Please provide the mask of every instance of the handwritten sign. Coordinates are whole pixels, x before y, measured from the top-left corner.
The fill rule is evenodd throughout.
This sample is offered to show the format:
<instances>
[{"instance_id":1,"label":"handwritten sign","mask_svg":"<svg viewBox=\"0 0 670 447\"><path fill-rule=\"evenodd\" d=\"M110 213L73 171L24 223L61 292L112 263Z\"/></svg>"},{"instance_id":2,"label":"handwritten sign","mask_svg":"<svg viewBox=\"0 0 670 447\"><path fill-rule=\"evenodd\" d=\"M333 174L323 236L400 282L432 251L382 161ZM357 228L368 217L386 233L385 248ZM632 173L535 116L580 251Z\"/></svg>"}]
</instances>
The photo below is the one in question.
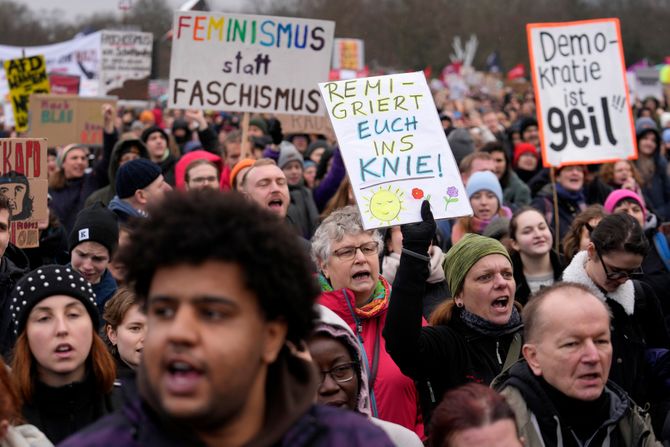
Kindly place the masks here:
<instances>
[{"instance_id":1,"label":"handwritten sign","mask_svg":"<svg viewBox=\"0 0 670 447\"><path fill-rule=\"evenodd\" d=\"M559 23L528 24L527 28L532 74L538 114L544 166L548 167L570 164L602 163L616 160L637 157L637 150L627 86L619 21L615 19L600 19L577 22Z\"/></svg>"},{"instance_id":2,"label":"handwritten sign","mask_svg":"<svg viewBox=\"0 0 670 447\"><path fill-rule=\"evenodd\" d=\"M168 102L170 107L218 110L320 115L325 113L316 83L327 80L334 32L334 22L328 21L281 17L212 13L197 11L182 12L176 11L174 19Z\"/></svg>"},{"instance_id":3,"label":"handwritten sign","mask_svg":"<svg viewBox=\"0 0 670 447\"><path fill-rule=\"evenodd\" d=\"M363 218L364 227L368 229L420 221L420 205L425 198L430 201L435 218L447 218L472 214L459 172L442 127L423 72L410 73L323 83L319 84L334 129L337 136L356 199Z\"/></svg>"},{"instance_id":4,"label":"handwritten sign","mask_svg":"<svg viewBox=\"0 0 670 447\"><path fill-rule=\"evenodd\" d=\"M153 34L135 31L112 31L104 30L101 37L101 58L102 62L100 78L101 95L113 95L121 99L148 99L148 87L151 71Z\"/></svg>"},{"instance_id":5,"label":"handwritten sign","mask_svg":"<svg viewBox=\"0 0 670 447\"><path fill-rule=\"evenodd\" d=\"M47 138L50 146L62 146L73 143L93 145L102 145L103 131L102 104L107 103L115 104L116 97L82 97L71 95L31 95L30 100L30 126L28 134L36 137L40 136Z\"/></svg>"},{"instance_id":6,"label":"handwritten sign","mask_svg":"<svg viewBox=\"0 0 670 447\"><path fill-rule=\"evenodd\" d=\"M15 128L18 132L25 132L28 128L28 112L29 98L32 93L49 93L50 84L47 75L45 57L40 55L17 59L4 60L4 67L10 92L10 97L14 116Z\"/></svg>"},{"instance_id":7,"label":"handwritten sign","mask_svg":"<svg viewBox=\"0 0 670 447\"><path fill-rule=\"evenodd\" d=\"M9 201L12 218L10 232L10 241L19 247L26 248L39 246L39 232L38 223L48 221L47 202L48 181L47 176L47 143L45 139L33 139L18 138L14 139L0 139L0 194L5 196Z\"/></svg>"}]
</instances>

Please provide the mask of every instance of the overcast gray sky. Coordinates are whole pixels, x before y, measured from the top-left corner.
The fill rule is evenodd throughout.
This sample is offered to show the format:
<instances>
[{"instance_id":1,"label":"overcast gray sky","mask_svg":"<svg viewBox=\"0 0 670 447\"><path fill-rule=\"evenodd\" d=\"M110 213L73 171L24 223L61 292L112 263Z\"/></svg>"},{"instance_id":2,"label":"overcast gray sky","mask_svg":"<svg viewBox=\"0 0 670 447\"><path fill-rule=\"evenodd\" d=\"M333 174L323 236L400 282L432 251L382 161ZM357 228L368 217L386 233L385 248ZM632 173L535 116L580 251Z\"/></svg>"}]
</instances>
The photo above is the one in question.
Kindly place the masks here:
<instances>
[{"instance_id":1,"label":"overcast gray sky","mask_svg":"<svg viewBox=\"0 0 670 447\"><path fill-rule=\"evenodd\" d=\"M87 16L97 12L115 12L119 13L119 0L13 0L19 3L24 4L30 7L34 12L49 11L56 9L60 10L59 16L66 20L71 21L77 18L77 16ZM232 11L237 12L241 11L245 1L243 0L207 0L212 10L221 11ZM176 9L187 0L167 0L169 5ZM131 0L132 3L138 0Z\"/></svg>"}]
</instances>

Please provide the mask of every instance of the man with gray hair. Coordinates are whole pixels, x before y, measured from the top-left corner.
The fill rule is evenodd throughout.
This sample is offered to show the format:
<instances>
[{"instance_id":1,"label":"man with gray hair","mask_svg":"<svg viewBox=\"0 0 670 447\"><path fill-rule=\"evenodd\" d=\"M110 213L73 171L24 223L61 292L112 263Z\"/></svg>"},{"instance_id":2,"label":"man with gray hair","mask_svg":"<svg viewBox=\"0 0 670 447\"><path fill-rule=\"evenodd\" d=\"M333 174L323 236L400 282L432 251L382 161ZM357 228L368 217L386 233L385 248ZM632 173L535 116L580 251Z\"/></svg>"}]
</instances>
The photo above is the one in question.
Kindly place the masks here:
<instances>
[{"instance_id":1,"label":"man with gray hair","mask_svg":"<svg viewBox=\"0 0 670 447\"><path fill-rule=\"evenodd\" d=\"M508 401L516 415L517 427L527 446L660 446L654 435L649 417L642 412L621 388L608 380L612 357L610 326L610 314L607 306L582 285L564 282L543 289L529 301L522 314L525 343L521 351L524 358L496 380L493 385Z\"/></svg>"}]
</instances>

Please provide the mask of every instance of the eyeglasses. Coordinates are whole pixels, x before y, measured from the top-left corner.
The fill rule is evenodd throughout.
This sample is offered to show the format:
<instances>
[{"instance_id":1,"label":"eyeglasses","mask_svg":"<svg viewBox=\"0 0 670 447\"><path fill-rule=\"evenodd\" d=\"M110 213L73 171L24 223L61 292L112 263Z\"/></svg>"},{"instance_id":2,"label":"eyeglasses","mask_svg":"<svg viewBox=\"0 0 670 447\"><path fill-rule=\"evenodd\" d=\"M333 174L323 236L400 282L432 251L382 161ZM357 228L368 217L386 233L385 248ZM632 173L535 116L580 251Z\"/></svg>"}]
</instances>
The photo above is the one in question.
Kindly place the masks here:
<instances>
[{"instance_id":1,"label":"eyeglasses","mask_svg":"<svg viewBox=\"0 0 670 447\"><path fill-rule=\"evenodd\" d=\"M360 249L364 256L370 256L378 254L378 249L379 245L377 241L372 241L358 246L354 246L344 247L337 250L332 254L341 260L346 261L354 259L356 255L357 250Z\"/></svg>"},{"instance_id":2,"label":"eyeglasses","mask_svg":"<svg viewBox=\"0 0 670 447\"><path fill-rule=\"evenodd\" d=\"M596 244L593 245L595 249L605 273L608 280L612 280L614 281L624 279L637 279L641 278L644 272L641 267L639 267L631 271L624 270L614 271L610 271L605 263L601 254Z\"/></svg>"},{"instance_id":3,"label":"eyeglasses","mask_svg":"<svg viewBox=\"0 0 670 447\"><path fill-rule=\"evenodd\" d=\"M209 176L207 177L196 177L191 179L190 182L196 184L202 184L206 182L209 183L214 183L218 180L216 176Z\"/></svg>"},{"instance_id":4,"label":"eyeglasses","mask_svg":"<svg viewBox=\"0 0 670 447\"><path fill-rule=\"evenodd\" d=\"M356 364L355 361L350 363L342 364L334 367L329 370L325 371L320 371L320 377L322 384L325 380L326 375L329 375L335 382L340 383L345 383L350 381L354 378L355 372L355 368Z\"/></svg>"}]
</instances>

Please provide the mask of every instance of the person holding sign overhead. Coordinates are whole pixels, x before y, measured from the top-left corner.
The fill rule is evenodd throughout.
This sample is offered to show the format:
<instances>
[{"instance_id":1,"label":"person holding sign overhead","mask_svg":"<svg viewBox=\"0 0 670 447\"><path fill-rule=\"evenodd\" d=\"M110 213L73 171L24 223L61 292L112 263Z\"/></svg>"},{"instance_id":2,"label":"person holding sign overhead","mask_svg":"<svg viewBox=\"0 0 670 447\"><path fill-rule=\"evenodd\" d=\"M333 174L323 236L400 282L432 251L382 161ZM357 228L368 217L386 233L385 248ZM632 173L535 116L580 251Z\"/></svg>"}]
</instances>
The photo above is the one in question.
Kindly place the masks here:
<instances>
[{"instance_id":1,"label":"person holding sign overhead","mask_svg":"<svg viewBox=\"0 0 670 447\"><path fill-rule=\"evenodd\" d=\"M436 308L430 319L431 326L422 327L422 298L425 293L425 282L429 275L428 250L437 227L428 203L424 201L421 208L422 223L402 225L403 248L383 333L387 351L403 372L418 383L425 423L446 392L458 386L471 382L490 384L496 376L519 358L521 351L521 336L522 326L520 314L514 302L515 283L510 256L506 248L498 240L474 234L467 234L447 252L443 265L452 298Z\"/></svg>"},{"instance_id":2,"label":"person holding sign overhead","mask_svg":"<svg viewBox=\"0 0 670 447\"><path fill-rule=\"evenodd\" d=\"M102 110L104 126L103 133L103 158L95 164L92 171L87 172L88 164L88 148L82 145L72 144L67 146L62 149L57 160L60 170L54 173L49 180L49 192L52 197L51 208L65 228L68 234L72 229L78 212L84 208L86 199L96 190L109 184L108 168L110 163L112 150L117 140L117 132L114 126L115 111L112 105L104 104Z\"/></svg>"}]
</instances>

